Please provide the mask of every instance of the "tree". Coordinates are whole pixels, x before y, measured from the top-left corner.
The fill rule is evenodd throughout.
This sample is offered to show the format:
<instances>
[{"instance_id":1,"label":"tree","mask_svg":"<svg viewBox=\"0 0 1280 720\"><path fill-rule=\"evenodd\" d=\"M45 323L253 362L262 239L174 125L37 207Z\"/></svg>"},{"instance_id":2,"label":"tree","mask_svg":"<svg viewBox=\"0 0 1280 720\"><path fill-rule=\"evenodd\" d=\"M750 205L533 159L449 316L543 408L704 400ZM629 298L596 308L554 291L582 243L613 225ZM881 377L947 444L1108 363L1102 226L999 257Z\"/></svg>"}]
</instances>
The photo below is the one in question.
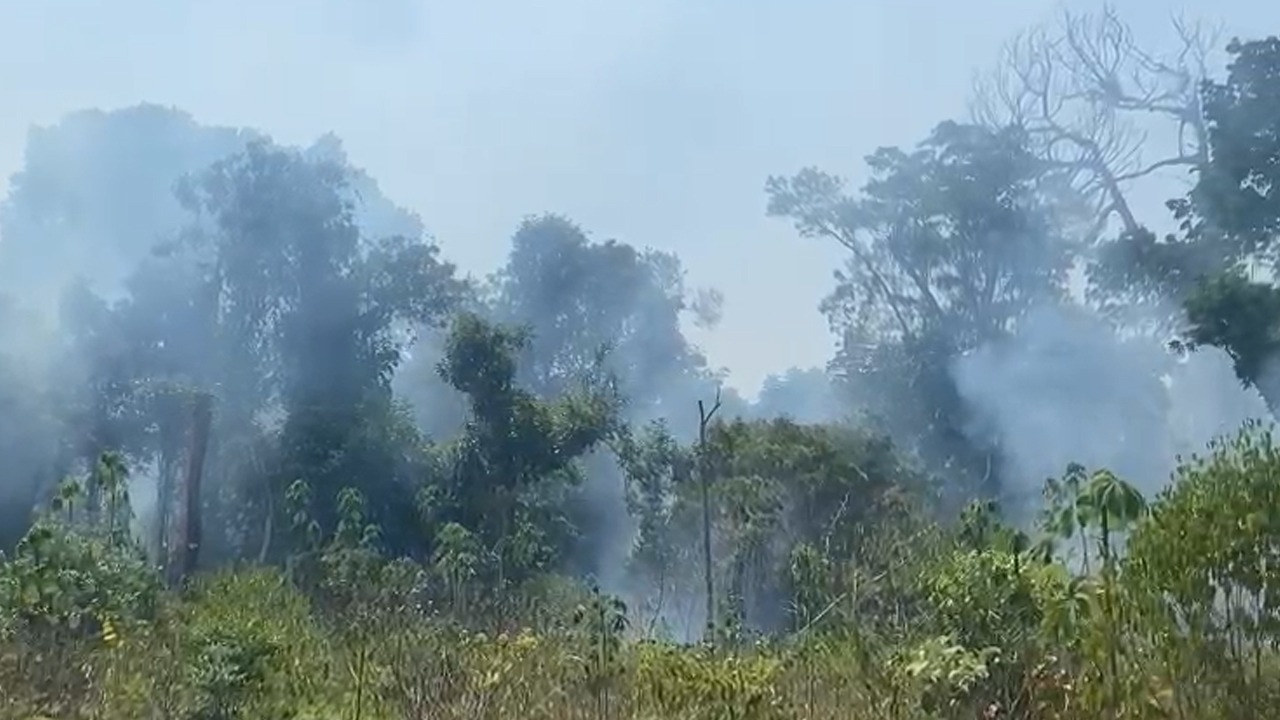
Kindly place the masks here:
<instances>
[{"instance_id":1,"label":"tree","mask_svg":"<svg viewBox=\"0 0 1280 720\"><path fill-rule=\"evenodd\" d=\"M1190 325L1187 337L1191 345L1216 345L1232 356L1239 379L1258 388L1273 410L1280 404L1280 376L1273 363L1280 346L1280 291L1272 280L1276 266L1275 240L1280 230L1280 197L1275 190L1280 174L1280 39L1244 42L1234 41L1227 48L1232 57L1225 80L1203 85L1203 105L1210 152L1207 161L1198 168L1195 186L1186 197L1169 203L1181 225L1181 234L1162 243L1148 242L1144 272L1155 276L1173 266Z\"/></svg>"},{"instance_id":2,"label":"tree","mask_svg":"<svg viewBox=\"0 0 1280 720\"><path fill-rule=\"evenodd\" d=\"M720 397L718 393L713 404L708 411L701 399L697 403L699 414L699 432L696 452L698 477L701 490L702 515L703 555L706 610L707 636L713 639L713 634L715 627L715 602L713 574L713 557L711 539L711 515L710 488L712 481L712 466L707 455L707 430L716 413L721 407Z\"/></svg>"},{"instance_id":3,"label":"tree","mask_svg":"<svg viewBox=\"0 0 1280 720\"><path fill-rule=\"evenodd\" d=\"M866 159L873 175L858 199L844 195L840 179L810 168L793 177L768 179L769 214L791 218L801 235L835 240L852 256L822 308L842 340L833 368L873 412L888 420L894 436L944 467L959 462L981 478L982 457L962 459L969 450L961 432L961 408L947 365L959 353L1002 335L1032 306L1061 299L1076 246L1061 232L1056 203L1062 189L1044 175L1044 163L1029 150L1025 133L1017 128L994 130L949 122L941 124L913 153L886 147Z\"/></svg>"},{"instance_id":4,"label":"tree","mask_svg":"<svg viewBox=\"0 0 1280 720\"><path fill-rule=\"evenodd\" d=\"M676 255L639 249L615 240L592 242L576 224L555 214L525 219L515 234L507 263L492 280L492 316L499 322L528 328L520 372L522 383L543 397L556 397L588 375L604 372L616 377L621 393L633 401L629 411L636 419L676 418L688 394L712 383L703 355L685 337L680 323L688 316L706 321L715 304L699 303L685 286L684 272Z\"/></svg>"},{"instance_id":5,"label":"tree","mask_svg":"<svg viewBox=\"0 0 1280 720\"><path fill-rule=\"evenodd\" d=\"M886 571L890 557L885 550L895 537L906 537L915 521L914 512L928 507L929 488L916 470L899 456L889 438L848 426L799 424L784 418L764 421L738 421L716 424L709 436L709 453L718 473L713 495L733 595L742 603L748 620L758 628L779 628L787 618L777 599L801 590L783 585L795 548L813 547L829 566L835 585L851 583L855 574L870 576ZM790 618L798 625L813 618Z\"/></svg>"},{"instance_id":6,"label":"tree","mask_svg":"<svg viewBox=\"0 0 1280 720\"><path fill-rule=\"evenodd\" d=\"M117 299L137 267L185 226L189 215L172 190L183 178L203 172L212 164L244 150L249 143L266 141L268 136L254 129L203 125L183 110L149 103L110 111L91 109L69 113L51 126L32 128L26 142L24 167L11 178L9 196L0 208L0 284L40 301L55 301L67 283L80 277L95 292ZM338 138L326 134L304 151L308 159L348 167L348 185L343 191L360 226L373 237L400 235L417 238L422 234L422 222L384 197L373 178L350 166Z\"/></svg>"},{"instance_id":7,"label":"tree","mask_svg":"<svg viewBox=\"0 0 1280 720\"><path fill-rule=\"evenodd\" d=\"M835 421L848 414L835 394L837 390L830 375L821 367L801 369L792 367L782 374L766 376L757 400L751 408L751 416L762 419L786 416L800 422L818 423Z\"/></svg>"},{"instance_id":8,"label":"tree","mask_svg":"<svg viewBox=\"0 0 1280 720\"><path fill-rule=\"evenodd\" d=\"M514 234L507 262L490 282L487 314L497 322L525 328L528 334L519 359L519 383L543 399L557 399L589 377L611 377L626 404L622 411L629 421L641 423L665 417L681 439L692 438L698 429L687 398L708 394L717 382L700 350L684 336L684 323L713 321L715 293L696 295L687 285L681 263L676 255L636 247L617 240L593 241L578 225L560 215L544 215L525 219ZM571 501L570 515L584 537L574 560L578 572L596 577L606 588L625 583L622 574L628 551L626 496L617 460L602 447L584 459L585 486Z\"/></svg>"},{"instance_id":9,"label":"tree","mask_svg":"<svg viewBox=\"0 0 1280 720\"><path fill-rule=\"evenodd\" d=\"M688 483L694 468L693 450L678 443L664 421L652 421L641 428L623 427L611 444L624 474L627 508L635 522L635 530L628 556L626 577L631 581L624 589L628 596L638 598L632 607L648 616L644 626L646 635L653 636L660 622L667 621L669 631L680 622L679 608L672 608L683 593L677 593L687 569L694 566L692 548L697 546L690 527L683 525L674 500ZM693 636L692 628L686 626L684 635Z\"/></svg>"},{"instance_id":10,"label":"tree","mask_svg":"<svg viewBox=\"0 0 1280 720\"><path fill-rule=\"evenodd\" d=\"M1189 658L1189 674L1200 679L1200 683L1176 683L1178 701L1192 705L1218 695L1225 708L1217 714L1256 715L1270 698L1271 682L1262 667L1280 635L1274 589L1280 580L1274 559L1280 547L1280 520L1274 508L1280 507L1280 452L1269 429L1250 422L1234 436L1216 440L1204 456L1191 458L1176 470L1175 483L1166 490L1133 530L1123 568L1136 597L1151 603L1155 611L1148 616L1153 640L1162 650L1176 647Z\"/></svg>"},{"instance_id":11,"label":"tree","mask_svg":"<svg viewBox=\"0 0 1280 720\"><path fill-rule=\"evenodd\" d=\"M1025 130L1031 151L1045 162L1045 171L1063 176L1087 204L1089 227L1084 239L1091 245L1105 234L1111 221L1118 217L1123 233L1138 233L1144 226L1127 197L1134 183L1168 168L1194 168L1206 159L1207 139L1197 86L1207 77L1207 59L1217 37L1213 29L1178 17L1172 22L1178 40L1174 51L1165 55L1142 47L1114 9L1108 5L1097 15L1064 11L1056 24L1025 31L1006 45L998 67L978 82L973 112L978 121L993 130L1013 125ZM1160 147L1152 158L1152 145Z\"/></svg>"},{"instance_id":12,"label":"tree","mask_svg":"<svg viewBox=\"0 0 1280 720\"><path fill-rule=\"evenodd\" d=\"M1225 81L1206 83L1203 88L1203 104L1210 152L1208 160L1199 169L1196 184L1186 202L1174 204L1179 218L1191 221L1189 231L1199 234L1216 233L1232 241L1232 247L1243 252L1266 252L1280 230L1280 199L1275 190L1280 177L1275 158L1280 158L1280 97L1276 94L1280 86L1280 38L1271 37L1263 40L1231 42L1226 49L1232 58Z\"/></svg>"},{"instance_id":13,"label":"tree","mask_svg":"<svg viewBox=\"0 0 1280 720\"><path fill-rule=\"evenodd\" d=\"M443 379L470 399L469 418L461 436L443 448L441 475L423 488L420 505L435 533L459 531L445 529L457 526L474 535L491 559L496 583L525 579L532 571L550 568L563 560L574 532L565 514L565 495L579 483L575 461L610 436L616 426L617 400L608 387L584 386L557 400L543 400L517 385L517 362L527 338L523 332L492 325L467 312L455 319L439 369Z\"/></svg>"},{"instance_id":14,"label":"tree","mask_svg":"<svg viewBox=\"0 0 1280 720\"><path fill-rule=\"evenodd\" d=\"M411 495L404 481L404 448L387 442L397 431L389 381L408 339L400 329L408 325L440 323L459 293L451 265L439 261L436 247L417 238L370 238L357 225L348 192L349 167L260 143L251 143L245 152L213 165L202 177L182 188L185 205L206 221L188 240L190 251L204 273L196 290L209 299L205 307L218 334L219 372L205 381L217 385L223 398L222 427L251 426L261 411L275 407L283 414L277 472L285 483L301 477L311 483L321 504L316 516L325 528L336 522L336 494L349 484L374 499L370 513L382 526L393 546L401 546L414 523Z\"/></svg>"},{"instance_id":15,"label":"tree","mask_svg":"<svg viewBox=\"0 0 1280 720\"><path fill-rule=\"evenodd\" d=\"M1052 189L1041 183L1040 162L1026 150L1023 134L1015 128L995 132L948 122L938 126L913 154L886 147L866 159L873 175L859 200L841 194L841 180L810 168L791 179L773 177L768 182L769 214L791 218L803 236L833 238L853 255L846 270L837 275L839 287L823 306L837 328L901 340L917 339L947 323L954 341L965 346L1000 333L1032 304L1061 296L1072 248L1055 225Z\"/></svg>"},{"instance_id":16,"label":"tree","mask_svg":"<svg viewBox=\"0 0 1280 720\"><path fill-rule=\"evenodd\" d=\"M229 513L210 540L243 546L260 533L244 526L246 517L262 521L260 552L268 551L273 503L265 477L316 470L327 461L314 451L324 428L345 427L340 435L368 451L362 460L354 445L343 446L346 467L325 470L339 474L365 462L363 473L384 478L407 473L416 450L387 385L413 327L439 323L461 288L431 242L423 241L421 221L391 204L370 177L348 165L338 140L327 136L302 153L278 147L254 131L200 126L180 110L141 106L113 112L88 111L69 115L54 127L32 130L24 169L13 178L11 194L0 209L0 273L33 312L60 300L60 317L50 318L52 340L25 344L21 363L39 367L45 387L32 388L60 426L47 434L63 446L41 458L37 468L11 468L36 498L59 477L108 449L119 449L143 466L154 459L160 467L161 527L186 443L183 398L204 391L217 396L207 487L215 508L231 509L229 494L248 504ZM333 504L333 494L320 487L323 503Z\"/></svg>"}]
</instances>

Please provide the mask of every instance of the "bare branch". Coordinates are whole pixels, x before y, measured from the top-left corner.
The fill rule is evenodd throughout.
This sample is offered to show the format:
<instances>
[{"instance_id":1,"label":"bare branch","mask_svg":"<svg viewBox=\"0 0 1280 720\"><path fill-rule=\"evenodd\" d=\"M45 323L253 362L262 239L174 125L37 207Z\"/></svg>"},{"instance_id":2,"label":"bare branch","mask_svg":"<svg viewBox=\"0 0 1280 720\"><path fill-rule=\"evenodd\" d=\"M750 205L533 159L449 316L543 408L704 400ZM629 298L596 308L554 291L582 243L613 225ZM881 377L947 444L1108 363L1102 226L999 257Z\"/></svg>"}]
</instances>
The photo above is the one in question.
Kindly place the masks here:
<instances>
[{"instance_id":1,"label":"bare branch","mask_svg":"<svg viewBox=\"0 0 1280 720\"><path fill-rule=\"evenodd\" d=\"M1102 214L1095 223L1099 236L1110 217L1118 216L1129 230L1138 225L1125 197L1129 184L1164 167L1198 164L1205 156L1204 130L1200 110L1199 85L1207 73L1209 54L1221 32L1178 16L1171 18L1177 47L1172 53L1157 53L1143 48L1112 6L1094 15L1064 11L1055 25L1028 30L1007 43L996 70L976 80L972 113L975 121L994 127L1016 125L1027 131L1034 149L1050 167L1070 180L1070 185ZM1152 143L1145 129L1164 122L1176 146L1160 151L1154 160L1142 158Z\"/></svg>"},{"instance_id":2,"label":"bare branch","mask_svg":"<svg viewBox=\"0 0 1280 720\"><path fill-rule=\"evenodd\" d=\"M827 223L815 222L815 233L835 240L852 253L856 261L861 264L872 280L874 286L880 293L889 307L905 338L910 338L913 334L902 308L899 295L893 291L884 275L876 265L872 257L858 241L852 230L840 226Z\"/></svg>"},{"instance_id":3,"label":"bare branch","mask_svg":"<svg viewBox=\"0 0 1280 720\"><path fill-rule=\"evenodd\" d=\"M698 401L700 427L705 428L710 422L716 413L722 406L722 388L718 385L717 387L713 403L709 411L706 408L702 400Z\"/></svg>"},{"instance_id":4,"label":"bare branch","mask_svg":"<svg viewBox=\"0 0 1280 720\"><path fill-rule=\"evenodd\" d=\"M1133 172L1115 177L1117 181L1124 182L1146 176L1162 168L1182 165L1185 166L1193 166L1198 162L1198 158L1194 156L1178 156L1157 161L1140 169Z\"/></svg>"}]
</instances>

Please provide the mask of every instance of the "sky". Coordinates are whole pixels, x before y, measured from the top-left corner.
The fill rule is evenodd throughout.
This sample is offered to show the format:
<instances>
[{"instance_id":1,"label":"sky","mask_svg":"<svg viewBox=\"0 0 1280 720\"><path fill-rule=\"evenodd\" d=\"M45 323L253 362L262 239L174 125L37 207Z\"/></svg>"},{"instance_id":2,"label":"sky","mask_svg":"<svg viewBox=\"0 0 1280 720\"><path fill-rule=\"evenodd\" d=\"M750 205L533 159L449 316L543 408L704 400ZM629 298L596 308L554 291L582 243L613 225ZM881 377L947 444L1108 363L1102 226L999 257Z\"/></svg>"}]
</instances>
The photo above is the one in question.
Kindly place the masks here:
<instances>
[{"instance_id":1,"label":"sky","mask_svg":"<svg viewBox=\"0 0 1280 720\"><path fill-rule=\"evenodd\" d=\"M864 157L881 145L912 145L940 120L964 117L974 73L995 63L1002 41L1066 8L1095 11L1098 2L1031 0L552 0L198 0L0 0L0 184L20 168L27 130L82 108L113 109L146 102L182 107L202 123L257 127L284 143L308 143L328 131L341 136L352 162L366 169L394 201L417 212L448 257L473 274L488 274L500 264L522 216L557 211L574 219L595 236L679 253L693 286L718 288L725 295L724 319L713 332L691 331L714 365L728 369L730 382L750 397L767 374L827 362L834 340L817 308L843 256L834 246L796 237L786 221L765 217L764 179L814 165L861 183ZM1269 0L1199 0L1181 3L1124 0L1117 7L1144 40L1161 43L1172 11L1223 22L1227 36L1280 32L1280 4Z\"/></svg>"}]
</instances>

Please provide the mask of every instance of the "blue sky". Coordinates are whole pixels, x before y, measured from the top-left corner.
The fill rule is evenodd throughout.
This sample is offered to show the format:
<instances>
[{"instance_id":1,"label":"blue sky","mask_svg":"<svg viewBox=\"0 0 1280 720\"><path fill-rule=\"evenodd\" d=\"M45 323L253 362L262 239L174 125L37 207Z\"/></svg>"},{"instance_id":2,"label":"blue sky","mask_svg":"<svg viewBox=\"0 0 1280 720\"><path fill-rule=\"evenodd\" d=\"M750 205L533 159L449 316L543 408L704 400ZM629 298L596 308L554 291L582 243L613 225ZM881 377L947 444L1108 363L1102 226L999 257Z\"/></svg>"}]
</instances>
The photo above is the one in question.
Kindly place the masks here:
<instances>
[{"instance_id":1,"label":"blue sky","mask_svg":"<svg viewBox=\"0 0 1280 720\"><path fill-rule=\"evenodd\" d=\"M419 212L450 258L471 272L487 273L499 264L520 217L545 210L566 213L599 237L679 252L693 285L718 287L727 297L723 322L712 334L694 332L714 364L730 368L732 383L752 395L766 373L826 362L833 342L817 306L842 255L834 248L796 238L784 222L764 217L764 178L813 165L859 180L863 156L880 145L913 143L940 119L963 116L973 73L994 63L1001 42L1062 6L1045 0L775 0L458 0L453 2L398 0L113 0L0 0L0 178L18 170L27 128L84 107L116 108L145 101L179 106L206 123L255 126L284 142L308 142L328 130L342 136L352 160L375 176L394 200ZM1228 35L1280 32L1280 3L1251 0L1169 3L1123 0L1117 6L1143 37L1159 43L1173 10L1224 21ZM1072 0L1067 7L1096 10L1098 3Z\"/></svg>"}]
</instances>

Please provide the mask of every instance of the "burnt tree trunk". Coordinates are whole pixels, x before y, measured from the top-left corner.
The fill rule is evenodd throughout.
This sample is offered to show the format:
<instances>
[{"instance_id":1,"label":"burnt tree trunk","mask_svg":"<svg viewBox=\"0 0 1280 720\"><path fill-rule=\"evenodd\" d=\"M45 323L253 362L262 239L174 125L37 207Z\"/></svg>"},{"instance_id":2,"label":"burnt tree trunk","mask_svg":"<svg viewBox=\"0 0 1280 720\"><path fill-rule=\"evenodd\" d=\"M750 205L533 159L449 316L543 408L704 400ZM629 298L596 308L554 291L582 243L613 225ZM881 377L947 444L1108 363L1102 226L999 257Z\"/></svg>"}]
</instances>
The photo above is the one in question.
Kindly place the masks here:
<instances>
[{"instance_id":1,"label":"burnt tree trunk","mask_svg":"<svg viewBox=\"0 0 1280 720\"><path fill-rule=\"evenodd\" d=\"M711 473L706 450L707 430L712 419L721 406L720 391L717 387L715 401L709 412L701 399L697 403L699 414L699 431L696 457L702 495L703 549L706 616L704 638L714 649L715 639L715 605L711 540L711 514L710 495Z\"/></svg>"},{"instance_id":2,"label":"burnt tree trunk","mask_svg":"<svg viewBox=\"0 0 1280 720\"><path fill-rule=\"evenodd\" d=\"M156 558L163 572L168 573L171 566L173 519L178 475L183 453L184 429L188 419L183 411L181 396L175 393L167 393L158 405L160 412L160 445L155 526Z\"/></svg>"},{"instance_id":3,"label":"burnt tree trunk","mask_svg":"<svg viewBox=\"0 0 1280 720\"><path fill-rule=\"evenodd\" d=\"M199 393L192 400L185 474L182 485L182 506L179 515L177 548L179 553L174 580L178 581L189 576L196 569L202 536L201 485L208 445L212 413L212 399L208 394Z\"/></svg>"}]
</instances>

